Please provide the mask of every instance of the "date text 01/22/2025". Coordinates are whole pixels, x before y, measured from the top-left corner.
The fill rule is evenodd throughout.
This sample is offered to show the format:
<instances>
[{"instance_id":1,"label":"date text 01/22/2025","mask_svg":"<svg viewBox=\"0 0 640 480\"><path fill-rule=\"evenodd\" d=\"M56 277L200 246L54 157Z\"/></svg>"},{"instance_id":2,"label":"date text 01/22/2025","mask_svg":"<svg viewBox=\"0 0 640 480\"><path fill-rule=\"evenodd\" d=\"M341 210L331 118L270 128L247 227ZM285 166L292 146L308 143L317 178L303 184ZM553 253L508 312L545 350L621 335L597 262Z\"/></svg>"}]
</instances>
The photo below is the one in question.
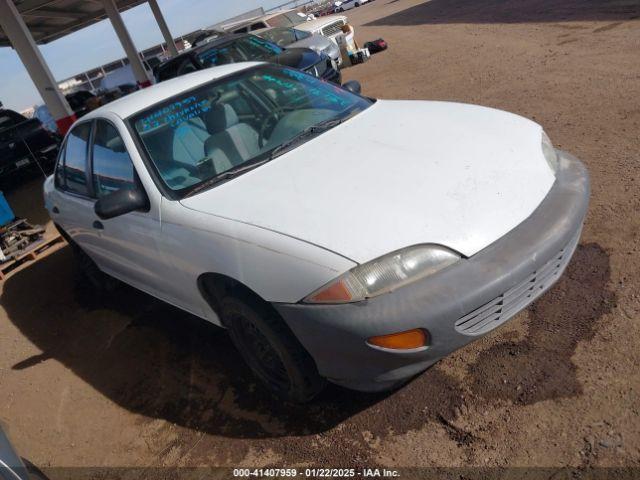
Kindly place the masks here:
<instances>
[{"instance_id":1,"label":"date text 01/22/2025","mask_svg":"<svg viewBox=\"0 0 640 480\"><path fill-rule=\"evenodd\" d=\"M307 468L303 469L289 468L259 468L255 469L245 468L235 468L233 471L233 477L254 477L261 478L286 477L295 478L299 476L313 478L354 478L358 477L367 478L396 478L400 476L397 470L382 468L365 468L361 469L347 468Z\"/></svg>"}]
</instances>

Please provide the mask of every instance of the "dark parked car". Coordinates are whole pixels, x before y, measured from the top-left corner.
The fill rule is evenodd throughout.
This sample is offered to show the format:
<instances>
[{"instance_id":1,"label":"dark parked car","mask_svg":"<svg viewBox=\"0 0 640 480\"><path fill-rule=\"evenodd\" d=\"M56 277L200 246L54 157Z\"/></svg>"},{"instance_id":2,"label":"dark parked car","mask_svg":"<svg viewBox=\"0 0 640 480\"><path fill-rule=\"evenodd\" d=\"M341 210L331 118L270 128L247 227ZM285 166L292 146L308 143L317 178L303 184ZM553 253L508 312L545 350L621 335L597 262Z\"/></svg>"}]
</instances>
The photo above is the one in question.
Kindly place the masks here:
<instances>
[{"instance_id":1,"label":"dark parked car","mask_svg":"<svg viewBox=\"0 0 640 480\"><path fill-rule=\"evenodd\" d=\"M199 46L208 43L213 40L220 38L220 37L228 35L226 32L217 30L207 29L209 30L203 30L199 33L194 36L191 42L192 46Z\"/></svg>"},{"instance_id":2,"label":"dark parked car","mask_svg":"<svg viewBox=\"0 0 640 480\"><path fill-rule=\"evenodd\" d=\"M7 177L12 174L39 165L46 170L52 167L56 158L60 141L60 136L45 129L40 121L36 118L29 119L14 111L6 109L0 109L0 179Z\"/></svg>"},{"instance_id":3,"label":"dark parked car","mask_svg":"<svg viewBox=\"0 0 640 480\"><path fill-rule=\"evenodd\" d=\"M84 90L80 90L66 95L65 97L69 105L76 115L78 119L91 110L87 108L87 101L96 97L94 94L88 91Z\"/></svg>"},{"instance_id":4,"label":"dark parked car","mask_svg":"<svg viewBox=\"0 0 640 480\"><path fill-rule=\"evenodd\" d=\"M335 62L325 54L306 48L294 48L286 49L254 35L246 34L232 34L220 37L205 44L194 48L157 66L154 72L156 81L159 82L205 68L232 63L248 61L265 61L295 68L304 71L322 79L341 84L341 75Z\"/></svg>"}]
</instances>

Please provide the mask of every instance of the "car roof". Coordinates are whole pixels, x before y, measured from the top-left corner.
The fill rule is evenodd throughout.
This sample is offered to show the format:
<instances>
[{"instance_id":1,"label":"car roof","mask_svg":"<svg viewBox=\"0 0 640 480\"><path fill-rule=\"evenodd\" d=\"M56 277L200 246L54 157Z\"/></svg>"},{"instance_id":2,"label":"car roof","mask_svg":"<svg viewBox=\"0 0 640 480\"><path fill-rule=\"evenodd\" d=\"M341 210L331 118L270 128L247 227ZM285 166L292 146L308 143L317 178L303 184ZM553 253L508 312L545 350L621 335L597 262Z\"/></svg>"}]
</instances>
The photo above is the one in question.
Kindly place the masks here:
<instances>
[{"instance_id":1,"label":"car roof","mask_svg":"<svg viewBox=\"0 0 640 480\"><path fill-rule=\"evenodd\" d=\"M167 80L143 89L139 90L119 99L113 101L85 115L82 120L97 117L101 117L108 113L112 113L119 117L124 119L157 103L209 82L255 66L263 64L263 62L241 62L219 66L212 67Z\"/></svg>"},{"instance_id":2,"label":"car roof","mask_svg":"<svg viewBox=\"0 0 640 480\"><path fill-rule=\"evenodd\" d=\"M290 25L292 26L279 26L267 27L255 30L254 29L251 33L255 35L269 31L274 30L295 30L297 26L296 26Z\"/></svg>"},{"instance_id":3,"label":"car roof","mask_svg":"<svg viewBox=\"0 0 640 480\"><path fill-rule=\"evenodd\" d=\"M249 18L243 19L223 25L222 29L230 29L239 28L243 26L248 25L260 21L265 21L280 15L296 11L298 10L294 8L292 9L278 10L273 12Z\"/></svg>"},{"instance_id":4,"label":"car roof","mask_svg":"<svg viewBox=\"0 0 640 480\"><path fill-rule=\"evenodd\" d=\"M176 62L183 58L190 56L205 50L223 45L243 37L253 36L252 34L246 33L240 33L236 34L228 33L223 33L221 36L210 41L193 47L185 51L162 62L155 67L154 70L158 70L168 65Z\"/></svg>"}]
</instances>

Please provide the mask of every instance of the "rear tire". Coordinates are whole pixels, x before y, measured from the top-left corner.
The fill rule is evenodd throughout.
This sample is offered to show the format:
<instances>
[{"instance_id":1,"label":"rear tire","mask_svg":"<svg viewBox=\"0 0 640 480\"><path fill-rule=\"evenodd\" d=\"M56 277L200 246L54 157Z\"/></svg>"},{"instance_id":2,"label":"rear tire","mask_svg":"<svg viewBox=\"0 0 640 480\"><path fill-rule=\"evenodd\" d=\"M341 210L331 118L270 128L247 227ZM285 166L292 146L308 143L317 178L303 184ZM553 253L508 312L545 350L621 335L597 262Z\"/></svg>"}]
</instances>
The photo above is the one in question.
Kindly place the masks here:
<instances>
[{"instance_id":1,"label":"rear tire","mask_svg":"<svg viewBox=\"0 0 640 480\"><path fill-rule=\"evenodd\" d=\"M116 288L118 284L117 280L102 272L95 263L69 235L58 225L54 224L56 228L61 235L67 242L71 248L74 255L79 273L82 279L87 281L94 289L105 293L112 292Z\"/></svg>"},{"instance_id":2,"label":"rear tire","mask_svg":"<svg viewBox=\"0 0 640 480\"><path fill-rule=\"evenodd\" d=\"M111 292L116 288L117 284L116 280L101 271L92 259L76 244L72 244L72 249L73 249L79 271L82 278L88 281L89 284L95 289L102 292Z\"/></svg>"},{"instance_id":3,"label":"rear tire","mask_svg":"<svg viewBox=\"0 0 640 480\"><path fill-rule=\"evenodd\" d=\"M227 297L222 301L222 310L224 322L235 345L254 374L278 396L293 403L304 403L313 399L326 385L326 380L319 375L314 361L275 310L268 304L255 296L242 292L241 294Z\"/></svg>"}]
</instances>

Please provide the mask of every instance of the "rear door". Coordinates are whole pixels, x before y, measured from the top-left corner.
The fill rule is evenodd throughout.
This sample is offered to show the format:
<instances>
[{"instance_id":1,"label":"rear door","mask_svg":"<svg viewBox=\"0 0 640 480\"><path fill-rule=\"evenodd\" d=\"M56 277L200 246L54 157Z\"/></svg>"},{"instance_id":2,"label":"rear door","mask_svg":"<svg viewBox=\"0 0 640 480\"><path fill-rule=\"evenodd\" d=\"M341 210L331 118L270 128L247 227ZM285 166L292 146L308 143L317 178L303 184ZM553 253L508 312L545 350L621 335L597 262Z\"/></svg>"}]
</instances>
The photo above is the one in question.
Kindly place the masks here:
<instances>
[{"instance_id":1,"label":"rear door","mask_svg":"<svg viewBox=\"0 0 640 480\"><path fill-rule=\"evenodd\" d=\"M89 121L77 124L69 133L60 153L55 173L55 189L51 195L50 214L54 222L62 227L69 236L89 255L94 258L98 247L99 233L93 226L95 215L93 211L95 201L92 197L90 187L90 176L88 170L88 147L93 123Z\"/></svg>"}]
</instances>

